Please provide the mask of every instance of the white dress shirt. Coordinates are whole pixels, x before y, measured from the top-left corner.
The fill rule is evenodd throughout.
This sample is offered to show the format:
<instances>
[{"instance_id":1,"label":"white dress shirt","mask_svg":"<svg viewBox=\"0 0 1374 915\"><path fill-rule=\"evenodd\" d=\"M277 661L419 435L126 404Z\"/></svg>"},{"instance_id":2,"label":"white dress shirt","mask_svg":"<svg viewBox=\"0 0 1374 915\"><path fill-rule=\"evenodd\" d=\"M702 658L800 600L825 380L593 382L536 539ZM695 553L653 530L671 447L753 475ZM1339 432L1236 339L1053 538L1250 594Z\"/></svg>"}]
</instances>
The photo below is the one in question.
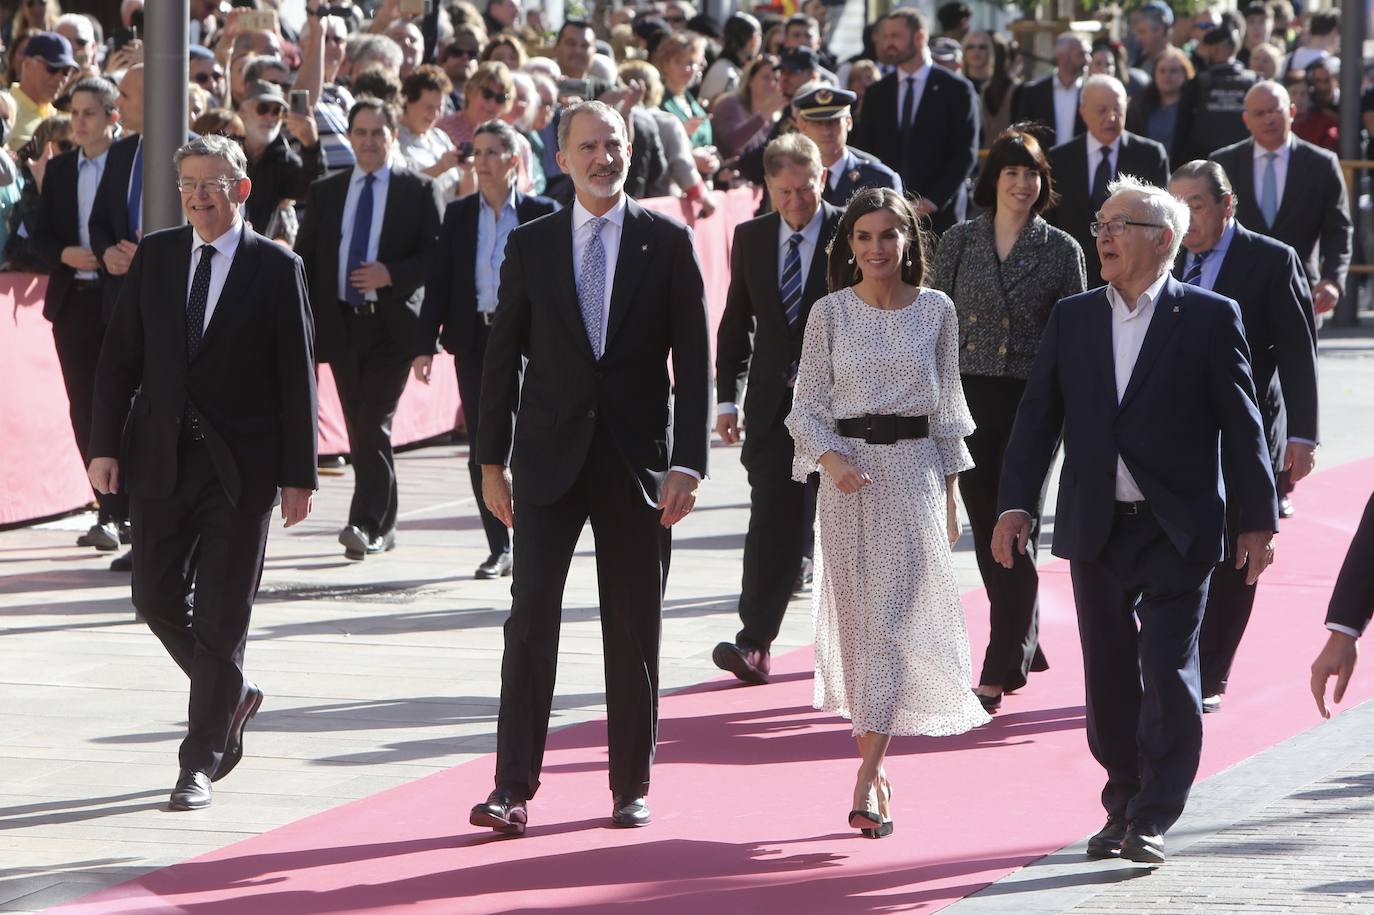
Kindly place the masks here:
<instances>
[{"instance_id":1,"label":"white dress shirt","mask_svg":"<svg viewBox=\"0 0 1374 915\"><path fill-rule=\"evenodd\" d=\"M1169 276L1166 270L1141 295L1132 310L1113 284L1107 286L1107 294L1112 313L1112 338L1115 372L1116 393L1118 404L1124 396L1155 311L1154 307ZM1118 455L1115 489L1115 497L1118 501L1133 502L1144 501L1144 497L1122 458Z\"/></svg>"},{"instance_id":2,"label":"white dress shirt","mask_svg":"<svg viewBox=\"0 0 1374 915\"><path fill-rule=\"evenodd\" d=\"M348 279L348 258L353 229L354 217L365 182L365 172L355 165L352 169L342 216L338 264L338 301L347 301ZM391 169L388 164L374 172L372 217L365 264L376 261L388 194ZM375 291L364 295L363 301L376 302L377 298Z\"/></svg>"},{"instance_id":3,"label":"white dress shirt","mask_svg":"<svg viewBox=\"0 0 1374 915\"><path fill-rule=\"evenodd\" d=\"M1087 154L1087 189L1090 195L1094 190L1094 181L1098 167L1102 157L1101 151L1104 147L1090 132L1086 134ZM1121 141L1119 136L1111 146L1109 158L1111 172L1114 177L1117 173ZM1096 213L1091 215L1096 220Z\"/></svg>"},{"instance_id":4,"label":"white dress shirt","mask_svg":"<svg viewBox=\"0 0 1374 915\"><path fill-rule=\"evenodd\" d=\"M601 225L600 235L605 255L605 278L600 326L600 338L596 351L604 353L610 304L621 237L626 211L626 196L622 193L616 203L603 217L606 221ZM595 217L575 198L572 216L573 238L573 259L574 289L580 288L582 262L585 250L592 237L591 227L587 224Z\"/></svg>"},{"instance_id":5,"label":"white dress shirt","mask_svg":"<svg viewBox=\"0 0 1374 915\"><path fill-rule=\"evenodd\" d=\"M1081 76L1066 88L1056 72L1051 77L1055 118L1056 137L1055 144L1059 145L1067 142L1075 136L1075 123L1079 106L1081 88L1083 80Z\"/></svg>"},{"instance_id":6,"label":"white dress shirt","mask_svg":"<svg viewBox=\"0 0 1374 915\"><path fill-rule=\"evenodd\" d=\"M933 65L928 59L912 74L898 68L897 74L898 84L897 112L899 121L902 113L905 109L906 95L909 86L914 95L911 107L911 123L898 125L903 128L910 127L918 114L928 76Z\"/></svg>"},{"instance_id":7,"label":"white dress shirt","mask_svg":"<svg viewBox=\"0 0 1374 915\"><path fill-rule=\"evenodd\" d=\"M94 199L107 160L108 148L95 158L88 158L83 150L78 153L78 177L77 190L78 212L78 229L81 246L87 250L92 248L89 232L89 221ZM75 271L75 278L83 280L95 280L99 278L98 271Z\"/></svg>"},{"instance_id":8,"label":"white dress shirt","mask_svg":"<svg viewBox=\"0 0 1374 915\"><path fill-rule=\"evenodd\" d=\"M1293 146L1292 135L1277 149L1272 151L1276 154L1273 163L1276 182L1276 206L1281 206L1285 189L1287 172ZM1253 179L1256 204L1263 200L1264 175L1269 161L1265 157L1270 152L1255 142L1254 147L1254 174Z\"/></svg>"},{"instance_id":9,"label":"white dress shirt","mask_svg":"<svg viewBox=\"0 0 1374 915\"><path fill-rule=\"evenodd\" d=\"M844 152L827 170L827 185L830 190L835 190L845 172L857 168L858 160L847 147Z\"/></svg>"},{"instance_id":10,"label":"white dress shirt","mask_svg":"<svg viewBox=\"0 0 1374 915\"><path fill-rule=\"evenodd\" d=\"M210 263L211 277L203 324L202 333L209 327L234 257L241 241L244 225L242 218L237 216L231 228L217 238L208 242L200 236L198 230L193 230L191 237L190 257L186 297L188 302L196 270L202 255L200 248L207 243L217 251Z\"/></svg>"}]
</instances>

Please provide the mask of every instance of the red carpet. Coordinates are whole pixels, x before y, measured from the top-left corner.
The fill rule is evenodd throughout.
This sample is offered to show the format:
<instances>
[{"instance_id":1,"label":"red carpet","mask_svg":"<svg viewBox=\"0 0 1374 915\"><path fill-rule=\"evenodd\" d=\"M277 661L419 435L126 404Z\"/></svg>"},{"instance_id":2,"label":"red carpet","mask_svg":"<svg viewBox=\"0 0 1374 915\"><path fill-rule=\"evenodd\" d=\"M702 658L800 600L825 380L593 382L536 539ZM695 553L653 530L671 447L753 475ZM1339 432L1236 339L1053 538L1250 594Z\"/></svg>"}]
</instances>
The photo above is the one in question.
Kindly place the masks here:
<instances>
[{"instance_id":1,"label":"red carpet","mask_svg":"<svg viewBox=\"0 0 1374 915\"><path fill-rule=\"evenodd\" d=\"M392 910L423 913L513 912L824 913L938 909L1022 865L1095 831L1103 816L1096 799L1103 778L1082 736L1082 675L1066 566L1057 562L1043 570L1042 632L1052 671L1034 676L1025 694L1009 697L992 725L955 739L895 739L888 769L894 784L895 836L881 841L861 839L844 824L857 763L847 724L811 709L810 651L780 658L773 686L747 689L718 681L667 697L662 704L662 740L654 777L655 824L639 831L609 829L603 725L589 724L562 730L551 739L543 790L531 807L533 824L526 839L498 839L466 825L466 809L491 788L492 760L483 759L299 822L91 896L59 911L91 913L312 913ZM1284 525L1276 566L1267 573L1223 713L1207 717L1204 778L1319 722L1308 688L1307 668L1325 637L1322 622L1330 587L1366 499L1374 459L1329 470L1301 484L1296 501L1300 516ZM966 595L976 639L986 630L982 594ZM1348 705L1374 696L1374 676L1357 677Z\"/></svg>"}]
</instances>

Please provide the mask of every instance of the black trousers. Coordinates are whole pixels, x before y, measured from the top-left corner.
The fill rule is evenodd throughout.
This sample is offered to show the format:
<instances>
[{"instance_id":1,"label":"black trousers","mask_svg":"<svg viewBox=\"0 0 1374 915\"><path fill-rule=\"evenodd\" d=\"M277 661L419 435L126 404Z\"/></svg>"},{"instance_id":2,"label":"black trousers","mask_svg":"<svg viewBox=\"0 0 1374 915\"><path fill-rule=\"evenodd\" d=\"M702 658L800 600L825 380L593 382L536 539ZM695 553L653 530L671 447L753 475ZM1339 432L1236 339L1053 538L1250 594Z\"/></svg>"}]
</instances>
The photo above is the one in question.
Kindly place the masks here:
<instances>
[{"instance_id":1,"label":"black trousers","mask_svg":"<svg viewBox=\"0 0 1374 915\"><path fill-rule=\"evenodd\" d=\"M742 626L735 639L736 643L768 651L777 636L790 601L803 555L807 555L808 543L813 545L818 475L812 474L804 484L791 479L794 442L782 421L790 407L790 396L773 424L750 424L745 433L751 440L746 470L750 489L750 513L744 548L743 569L739 610Z\"/></svg>"},{"instance_id":2,"label":"black trousers","mask_svg":"<svg viewBox=\"0 0 1374 915\"><path fill-rule=\"evenodd\" d=\"M138 534L138 549L133 552L133 603L190 682L187 734L179 750L180 766L215 774L228 741L231 719L247 691L242 665L251 610L260 581L271 512L242 512L230 504L205 445L184 440L180 448L176 487L168 498L132 498L132 523Z\"/></svg>"},{"instance_id":3,"label":"black trousers","mask_svg":"<svg viewBox=\"0 0 1374 915\"><path fill-rule=\"evenodd\" d=\"M1199 765L1202 742L1201 686L1198 655L1198 635L1213 565L1186 561L1181 557L1150 512L1117 518L1102 554L1093 561L1072 561L1070 566L1084 659L1089 749L1108 774L1100 799L1109 815L1148 820L1165 831L1180 817Z\"/></svg>"},{"instance_id":4,"label":"black trousers","mask_svg":"<svg viewBox=\"0 0 1374 915\"><path fill-rule=\"evenodd\" d=\"M1007 570L992 557L991 540L997 520L997 499L1002 463L1025 382L1015 378L961 375L965 396L977 428L965 441L976 466L959 474L959 488L969 518L977 564L989 598L989 640L978 683L1001 686L1006 692L1025 686L1028 671L1047 671L1048 665L1038 643L1038 574L1035 563L1039 532L1038 521L1046 494L1042 487L1039 502L1033 508L1036 520L1025 556L1015 552L1013 569Z\"/></svg>"},{"instance_id":5,"label":"black trousers","mask_svg":"<svg viewBox=\"0 0 1374 915\"><path fill-rule=\"evenodd\" d=\"M1258 585L1246 585L1246 569L1235 570L1233 560L1228 559L1218 564L1213 572L1200 635L1200 658L1203 696L1219 695L1226 692L1229 674L1252 612Z\"/></svg>"},{"instance_id":6,"label":"black trousers","mask_svg":"<svg viewBox=\"0 0 1374 915\"><path fill-rule=\"evenodd\" d=\"M478 440L478 408L480 401L484 354L491 327L479 315L474 318L473 345L469 353L455 357L456 374L468 445L468 471L479 514L490 552L494 553L509 552L511 543L509 530L488 510L482 495L481 468L477 460Z\"/></svg>"},{"instance_id":7,"label":"black trousers","mask_svg":"<svg viewBox=\"0 0 1374 915\"><path fill-rule=\"evenodd\" d=\"M616 794L635 796L647 793L657 736L659 664L662 599L671 554L671 534L660 525L661 512L650 506L608 432L599 426L583 467L569 492L551 504L537 505L521 498L518 477L514 485L514 549L521 567L513 578L511 614L504 627L501 698L498 721L496 783L527 799L534 796L539 784L555 681L564 586L578 538L588 519L594 533L605 666L610 788Z\"/></svg>"},{"instance_id":8,"label":"black trousers","mask_svg":"<svg viewBox=\"0 0 1374 915\"><path fill-rule=\"evenodd\" d=\"M411 356L408 347L396 341L380 314L358 315L341 302L347 335L347 348L344 354L330 363L343 411L355 481L348 522L364 531L371 538L390 532L396 524L398 500L394 453L391 442L392 420L409 377Z\"/></svg>"},{"instance_id":9,"label":"black trousers","mask_svg":"<svg viewBox=\"0 0 1374 915\"><path fill-rule=\"evenodd\" d=\"M106 327L102 319L102 291L98 284L88 288L72 288L53 326L54 345L62 373L69 406L69 414L75 440L83 464L88 464L95 372ZM127 496L122 492L96 495L101 523L126 521L129 514Z\"/></svg>"}]
</instances>

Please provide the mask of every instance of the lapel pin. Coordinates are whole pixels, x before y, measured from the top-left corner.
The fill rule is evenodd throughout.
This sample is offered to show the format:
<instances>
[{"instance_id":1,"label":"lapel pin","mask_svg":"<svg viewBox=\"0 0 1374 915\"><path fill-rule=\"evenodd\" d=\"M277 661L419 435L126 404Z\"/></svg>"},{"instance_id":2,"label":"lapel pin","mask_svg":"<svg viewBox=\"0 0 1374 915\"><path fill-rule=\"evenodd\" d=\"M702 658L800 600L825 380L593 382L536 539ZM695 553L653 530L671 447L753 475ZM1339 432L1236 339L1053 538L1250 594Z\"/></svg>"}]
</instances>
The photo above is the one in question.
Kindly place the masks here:
<instances>
[{"instance_id":1,"label":"lapel pin","mask_svg":"<svg viewBox=\"0 0 1374 915\"><path fill-rule=\"evenodd\" d=\"M642 253L647 252L648 248L648 244L645 244L641 246L641 251Z\"/></svg>"},{"instance_id":2,"label":"lapel pin","mask_svg":"<svg viewBox=\"0 0 1374 915\"><path fill-rule=\"evenodd\" d=\"M1180 309L1178 305L1174 305L1172 309L1174 313L1178 313Z\"/></svg>"}]
</instances>

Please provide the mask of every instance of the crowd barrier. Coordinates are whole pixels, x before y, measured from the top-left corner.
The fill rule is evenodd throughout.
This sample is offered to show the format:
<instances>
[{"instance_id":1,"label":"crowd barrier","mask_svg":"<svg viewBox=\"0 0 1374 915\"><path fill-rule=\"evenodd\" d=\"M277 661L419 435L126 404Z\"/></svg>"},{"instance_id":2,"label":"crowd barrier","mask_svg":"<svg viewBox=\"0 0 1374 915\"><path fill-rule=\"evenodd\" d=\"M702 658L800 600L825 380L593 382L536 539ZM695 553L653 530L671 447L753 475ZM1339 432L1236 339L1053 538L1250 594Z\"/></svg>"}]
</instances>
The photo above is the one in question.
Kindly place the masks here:
<instances>
[{"instance_id":1,"label":"crowd barrier","mask_svg":"<svg viewBox=\"0 0 1374 915\"><path fill-rule=\"evenodd\" d=\"M13 525L78 509L91 501L92 494L71 434L67 400L48 322L41 315L46 278L30 274L0 273L0 448L0 525ZM688 202L670 198L639 201L643 206L693 224L714 328L723 309L729 281L730 248L734 227L752 216L758 204L758 191L743 188L716 194L717 210L707 219L696 219ZM436 361L429 386L411 380L401 399L393 427L393 440L398 446L428 440L462 427L461 410L452 358L441 354ZM340 405L328 366L321 366L319 392L319 445L321 454L345 454L349 450Z\"/></svg>"}]
</instances>

